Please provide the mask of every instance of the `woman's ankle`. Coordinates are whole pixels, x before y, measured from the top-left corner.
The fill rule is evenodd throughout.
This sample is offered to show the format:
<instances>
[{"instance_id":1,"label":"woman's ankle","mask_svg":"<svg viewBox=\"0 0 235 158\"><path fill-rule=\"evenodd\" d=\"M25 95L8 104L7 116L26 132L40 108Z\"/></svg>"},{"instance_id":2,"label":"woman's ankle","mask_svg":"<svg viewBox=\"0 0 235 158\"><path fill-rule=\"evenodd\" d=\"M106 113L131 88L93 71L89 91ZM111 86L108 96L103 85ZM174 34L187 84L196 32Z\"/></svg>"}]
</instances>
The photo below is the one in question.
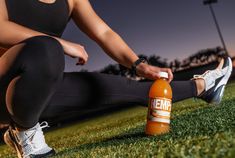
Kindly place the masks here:
<instances>
[{"instance_id":1,"label":"woman's ankle","mask_svg":"<svg viewBox=\"0 0 235 158\"><path fill-rule=\"evenodd\" d=\"M197 96L199 96L205 89L205 81L204 80L199 78L200 79L196 79L195 81L197 89Z\"/></svg>"},{"instance_id":2,"label":"woman's ankle","mask_svg":"<svg viewBox=\"0 0 235 158\"><path fill-rule=\"evenodd\" d=\"M28 130L28 128L23 128L15 127L15 130L18 132L22 132Z\"/></svg>"},{"instance_id":3,"label":"woman's ankle","mask_svg":"<svg viewBox=\"0 0 235 158\"><path fill-rule=\"evenodd\" d=\"M15 131L16 130L18 132L28 131L26 130L31 129L29 128L23 127L15 123L12 123L11 125Z\"/></svg>"}]
</instances>

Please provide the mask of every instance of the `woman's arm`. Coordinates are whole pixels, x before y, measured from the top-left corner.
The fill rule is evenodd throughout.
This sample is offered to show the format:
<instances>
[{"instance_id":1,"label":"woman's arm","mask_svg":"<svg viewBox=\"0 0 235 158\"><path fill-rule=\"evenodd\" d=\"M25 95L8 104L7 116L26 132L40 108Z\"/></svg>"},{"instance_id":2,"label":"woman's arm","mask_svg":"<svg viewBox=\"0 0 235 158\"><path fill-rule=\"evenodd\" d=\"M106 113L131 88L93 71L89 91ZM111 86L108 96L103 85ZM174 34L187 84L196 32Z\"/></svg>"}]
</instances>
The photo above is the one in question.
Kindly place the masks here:
<instances>
[{"instance_id":1,"label":"woman's arm","mask_svg":"<svg viewBox=\"0 0 235 158\"><path fill-rule=\"evenodd\" d=\"M49 36L49 35L39 32L35 31L17 24L6 20L2 20L0 17L0 46L1 46L5 48L9 48L13 46L19 42L24 40L25 39L36 36L41 35ZM51 36L52 37L58 40L61 44L66 54L72 57L79 58L78 63L83 65L84 64L87 62L88 58L88 56L83 46L67 41L64 40L60 38ZM1 12L0 14L1 16Z\"/></svg>"},{"instance_id":2,"label":"woman's arm","mask_svg":"<svg viewBox=\"0 0 235 158\"><path fill-rule=\"evenodd\" d=\"M130 68L133 63L138 59L138 57L129 47L122 39L122 38L109 27L95 12L91 6L88 0L74 0L74 5L72 13L72 17L78 27L92 39L98 43L110 57L111 57L116 61L121 64L129 68Z\"/></svg>"},{"instance_id":3,"label":"woman's arm","mask_svg":"<svg viewBox=\"0 0 235 158\"><path fill-rule=\"evenodd\" d=\"M88 0L73 0L74 2L74 6L72 12L72 17L78 27L92 39L98 43L109 56L119 63L129 68L131 68L132 64L138 59L138 57L129 46L125 43L123 39L108 26L95 12L92 7ZM146 63L141 63L137 68L137 74L144 77L151 79L155 79L159 77L159 71L164 71L168 72L170 80L172 80L173 76L171 70L166 68L160 68L145 64Z\"/></svg>"}]
</instances>

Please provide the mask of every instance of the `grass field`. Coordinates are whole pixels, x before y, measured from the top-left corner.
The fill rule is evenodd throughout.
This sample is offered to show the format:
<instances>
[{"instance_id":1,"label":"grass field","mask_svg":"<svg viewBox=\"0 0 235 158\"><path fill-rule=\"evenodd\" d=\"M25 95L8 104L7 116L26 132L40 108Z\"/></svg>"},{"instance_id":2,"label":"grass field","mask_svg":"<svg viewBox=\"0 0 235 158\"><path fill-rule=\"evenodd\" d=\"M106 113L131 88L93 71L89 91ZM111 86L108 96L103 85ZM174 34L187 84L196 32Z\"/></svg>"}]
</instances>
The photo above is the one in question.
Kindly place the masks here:
<instances>
[{"instance_id":1,"label":"grass field","mask_svg":"<svg viewBox=\"0 0 235 158\"><path fill-rule=\"evenodd\" d=\"M144 133L146 114L146 108L140 107L131 108L123 111L81 122L77 124L62 128L46 133L46 138L49 145L55 148L58 154L54 157L72 157L106 157L110 158L121 157L160 157L202 157L235 158L235 83L232 83L227 86L223 102L218 106L208 105L202 101L190 99L174 104L172 114L171 132L167 135L147 137ZM13 153L7 146L0 146L0 157L7 158L14 157Z\"/></svg>"}]
</instances>

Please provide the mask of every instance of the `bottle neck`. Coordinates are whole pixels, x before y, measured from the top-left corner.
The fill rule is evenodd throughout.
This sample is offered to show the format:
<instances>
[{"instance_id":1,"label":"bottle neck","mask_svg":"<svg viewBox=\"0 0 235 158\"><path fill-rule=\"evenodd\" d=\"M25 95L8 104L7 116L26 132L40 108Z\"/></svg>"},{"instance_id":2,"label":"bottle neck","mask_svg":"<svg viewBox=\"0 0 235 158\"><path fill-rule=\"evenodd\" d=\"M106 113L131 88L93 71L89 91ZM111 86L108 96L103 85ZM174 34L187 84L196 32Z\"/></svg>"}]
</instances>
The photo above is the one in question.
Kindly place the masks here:
<instances>
[{"instance_id":1,"label":"bottle neck","mask_svg":"<svg viewBox=\"0 0 235 158\"><path fill-rule=\"evenodd\" d=\"M164 77L160 77L160 79L167 81L168 79Z\"/></svg>"}]
</instances>

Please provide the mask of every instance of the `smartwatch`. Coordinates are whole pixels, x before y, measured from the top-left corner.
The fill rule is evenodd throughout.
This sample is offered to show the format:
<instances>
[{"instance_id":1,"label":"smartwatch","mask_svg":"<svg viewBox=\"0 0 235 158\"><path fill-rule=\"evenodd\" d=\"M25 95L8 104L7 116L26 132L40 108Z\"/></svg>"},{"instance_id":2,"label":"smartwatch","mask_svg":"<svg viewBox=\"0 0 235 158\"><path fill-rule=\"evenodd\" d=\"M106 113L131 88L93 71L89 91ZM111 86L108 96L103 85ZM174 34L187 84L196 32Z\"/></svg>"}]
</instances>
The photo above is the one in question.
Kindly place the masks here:
<instances>
[{"instance_id":1,"label":"smartwatch","mask_svg":"<svg viewBox=\"0 0 235 158\"><path fill-rule=\"evenodd\" d=\"M135 75L137 75L136 68L140 63L147 63L148 65L148 63L147 59L146 59L142 57L141 57L135 61L131 67L131 71L134 72Z\"/></svg>"}]
</instances>

